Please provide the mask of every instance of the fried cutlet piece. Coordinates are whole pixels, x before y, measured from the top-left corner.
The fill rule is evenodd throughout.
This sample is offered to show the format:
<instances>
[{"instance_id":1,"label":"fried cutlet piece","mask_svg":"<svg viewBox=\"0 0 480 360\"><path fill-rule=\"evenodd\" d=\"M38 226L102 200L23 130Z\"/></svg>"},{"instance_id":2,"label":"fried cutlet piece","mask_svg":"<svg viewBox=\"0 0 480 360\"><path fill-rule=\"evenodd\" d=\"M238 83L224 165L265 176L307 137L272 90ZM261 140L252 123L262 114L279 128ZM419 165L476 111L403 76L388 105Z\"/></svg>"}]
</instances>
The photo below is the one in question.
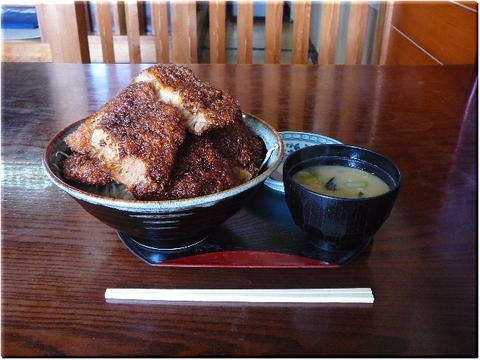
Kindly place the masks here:
<instances>
[{"instance_id":1,"label":"fried cutlet piece","mask_svg":"<svg viewBox=\"0 0 480 360\"><path fill-rule=\"evenodd\" d=\"M200 80L196 78L192 70L184 66L176 65L154 65L144 70L132 80L135 82L147 81L157 90L160 99L179 108L184 118L186 128L191 134L200 135L210 129L223 127L231 123L241 117L241 109L239 103L226 92L218 89L206 82Z\"/></svg>"},{"instance_id":2,"label":"fried cutlet piece","mask_svg":"<svg viewBox=\"0 0 480 360\"><path fill-rule=\"evenodd\" d=\"M181 114L177 108L159 101L157 94L146 82L137 82L129 85L110 101L103 106L73 133L68 136L65 141L72 151L80 153L97 160L101 167L118 183L126 185L128 191L132 192L137 199L162 199L169 181L178 148L185 138L186 134Z\"/></svg>"},{"instance_id":3,"label":"fried cutlet piece","mask_svg":"<svg viewBox=\"0 0 480 360\"><path fill-rule=\"evenodd\" d=\"M227 161L241 183L243 183L258 175L259 170L265 154L265 148L262 140L251 131L241 119L240 119L223 128L213 130L208 133L209 137L214 144L217 150Z\"/></svg>"},{"instance_id":4,"label":"fried cutlet piece","mask_svg":"<svg viewBox=\"0 0 480 360\"><path fill-rule=\"evenodd\" d=\"M68 146L72 151L73 153L77 153L87 155L89 154L93 156L98 152L92 146L92 139L93 131L97 126L102 117L103 112L100 109L98 112L86 118L85 122L81 125L72 133L65 137L65 141Z\"/></svg>"},{"instance_id":5,"label":"fried cutlet piece","mask_svg":"<svg viewBox=\"0 0 480 360\"><path fill-rule=\"evenodd\" d=\"M113 181L113 180L109 173L103 169L97 160L91 158L87 155L76 153L72 153L63 163L62 171L64 178L68 181L76 182L91 185L105 185Z\"/></svg>"},{"instance_id":6,"label":"fried cutlet piece","mask_svg":"<svg viewBox=\"0 0 480 360\"><path fill-rule=\"evenodd\" d=\"M171 187L168 195L170 199L174 199L191 198L199 196L212 194L221 191L229 189L240 184L238 179L232 170L227 160L221 156L208 136L197 136L189 134L184 143L178 152L177 161L172 172L172 178Z\"/></svg>"}]
</instances>

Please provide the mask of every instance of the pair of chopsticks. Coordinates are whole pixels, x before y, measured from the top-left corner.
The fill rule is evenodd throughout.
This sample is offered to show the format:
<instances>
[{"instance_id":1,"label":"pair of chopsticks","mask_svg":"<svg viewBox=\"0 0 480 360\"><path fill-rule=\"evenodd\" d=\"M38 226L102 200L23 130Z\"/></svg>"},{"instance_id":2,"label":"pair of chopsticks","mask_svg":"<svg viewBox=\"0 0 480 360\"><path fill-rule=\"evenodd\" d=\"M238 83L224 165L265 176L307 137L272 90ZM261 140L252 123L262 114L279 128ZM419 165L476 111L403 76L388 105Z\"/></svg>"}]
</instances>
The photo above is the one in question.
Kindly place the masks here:
<instances>
[{"instance_id":1,"label":"pair of chopsticks","mask_svg":"<svg viewBox=\"0 0 480 360\"><path fill-rule=\"evenodd\" d=\"M360 288L302 289L162 289L108 288L105 292L105 300L152 301L183 302L238 302L261 303L374 303L374 298L371 288Z\"/></svg>"}]
</instances>

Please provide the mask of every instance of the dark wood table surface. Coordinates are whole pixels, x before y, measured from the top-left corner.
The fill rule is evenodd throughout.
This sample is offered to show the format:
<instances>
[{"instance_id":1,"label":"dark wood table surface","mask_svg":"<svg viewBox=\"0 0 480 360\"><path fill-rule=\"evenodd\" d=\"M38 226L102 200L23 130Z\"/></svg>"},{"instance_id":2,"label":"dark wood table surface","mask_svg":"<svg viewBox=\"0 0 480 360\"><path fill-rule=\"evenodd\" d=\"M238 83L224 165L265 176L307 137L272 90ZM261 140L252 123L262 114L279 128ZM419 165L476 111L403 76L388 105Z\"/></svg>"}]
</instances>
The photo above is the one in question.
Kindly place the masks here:
<instances>
[{"instance_id":1,"label":"dark wood table surface","mask_svg":"<svg viewBox=\"0 0 480 360\"><path fill-rule=\"evenodd\" d=\"M403 172L403 182L394 209L368 249L351 262L337 269L283 268L152 267L138 259L120 242L114 231L84 211L74 200L53 185L42 171L41 158L47 142L65 126L93 112L123 88L145 65L86 65L31 63L4 63L2 69L2 340L2 356L176 356L221 355L248 356L423 355L478 356L477 179L477 119L476 66L454 66L410 67L267 65L191 65L197 76L231 92L246 111L263 118L278 130L312 131L346 143L367 147L391 158ZM274 305L213 303L209 304L114 304L104 301L105 289L118 287L163 288L301 288L371 287L375 297L374 305L292 304ZM243 236L277 237L271 232L250 233L245 223Z\"/></svg>"}]
</instances>

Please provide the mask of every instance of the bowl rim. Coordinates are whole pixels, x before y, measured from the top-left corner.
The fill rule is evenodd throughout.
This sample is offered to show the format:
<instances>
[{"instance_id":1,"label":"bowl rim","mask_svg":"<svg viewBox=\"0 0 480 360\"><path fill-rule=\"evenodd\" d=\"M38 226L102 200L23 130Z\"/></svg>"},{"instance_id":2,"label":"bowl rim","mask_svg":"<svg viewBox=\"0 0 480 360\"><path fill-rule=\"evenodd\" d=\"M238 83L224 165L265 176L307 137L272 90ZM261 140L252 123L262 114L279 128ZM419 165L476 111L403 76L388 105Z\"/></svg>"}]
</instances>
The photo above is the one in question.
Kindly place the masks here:
<instances>
[{"instance_id":1,"label":"bowl rim","mask_svg":"<svg viewBox=\"0 0 480 360\"><path fill-rule=\"evenodd\" d=\"M338 144L342 144L341 142L333 138L323 135L319 134L300 131L292 131L289 130L285 131L280 131L279 133L283 143L285 147L285 149L282 161L279 165L280 169L283 167L283 163L291 152L287 153L287 143L292 142L299 142L299 141L311 143L308 147L317 145ZM271 175L266 179L265 184L266 186L280 194L284 194L284 182L276 180ZM326 142L325 143L313 142L311 139L313 138L320 139ZM287 139L283 137L291 137Z\"/></svg>"},{"instance_id":2,"label":"bowl rim","mask_svg":"<svg viewBox=\"0 0 480 360\"><path fill-rule=\"evenodd\" d=\"M306 149L306 148L299 149L287 156L283 164L284 168L283 170L284 177L288 177L291 181L299 185L303 189L310 193L323 197L330 199L339 199L343 201L367 201L386 196L394 192L398 191L402 182L402 174L400 168L388 157L380 153L370 149L364 147L353 145L341 143L339 144L320 144L308 147L308 149L313 150L316 148L325 147L344 148L354 150L358 150L370 153L383 158L389 162L395 168L398 173L398 181L395 182L395 186L391 187L390 190L384 193L374 196L362 198L347 198L336 196L329 195L316 192L305 187L294 180L288 173L285 169L286 165L288 161L294 154ZM350 158L353 160L362 160L355 158Z\"/></svg>"},{"instance_id":3,"label":"bowl rim","mask_svg":"<svg viewBox=\"0 0 480 360\"><path fill-rule=\"evenodd\" d=\"M51 148L66 136L67 133L84 122L89 116L83 118L74 122L58 132L47 144L44 150L42 158L42 164L45 172L52 182L58 187L76 199L85 201L91 204L100 205L118 209L129 210L151 211L166 210L181 211L186 208L211 206L223 199L229 198L245 191L265 181L268 177L278 166L283 158L284 146L279 133L272 126L253 114L242 111L242 122L246 116L257 122L269 131L274 136L277 147L271 156L276 156L267 168L261 173L252 179L242 184L226 190L217 193L190 198L170 200L154 200L122 199L97 195L81 189L69 184L61 178L59 178L51 168L49 162L49 158L52 154Z\"/></svg>"}]
</instances>

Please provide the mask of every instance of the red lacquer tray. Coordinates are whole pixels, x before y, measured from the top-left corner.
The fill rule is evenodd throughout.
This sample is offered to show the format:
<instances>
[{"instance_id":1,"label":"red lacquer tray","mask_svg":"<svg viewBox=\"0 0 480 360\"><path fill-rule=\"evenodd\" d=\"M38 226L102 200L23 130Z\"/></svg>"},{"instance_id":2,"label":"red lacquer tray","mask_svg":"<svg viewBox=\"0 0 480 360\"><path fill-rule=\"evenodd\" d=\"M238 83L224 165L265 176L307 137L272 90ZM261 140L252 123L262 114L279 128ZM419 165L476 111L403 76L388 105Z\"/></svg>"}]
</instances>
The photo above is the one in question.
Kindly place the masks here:
<instances>
[{"instance_id":1,"label":"red lacquer tray","mask_svg":"<svg viewBox=\"0 0 480 360\"><path fill-rule=\"evenodd\" d=\"M328 252L315 247L310 242L306 233L293 222L285 201L284 194L270 189L264 185L254 196L252 200L236 214L219 227L201 242L196 245L180 250L158 250L143 246L132 239L119 234L120 239L131 252L150 265L155 266L196 267L235 267L258 268L329 268L342 266L353 259L365 249L371 241L364 243L358 247L347 252Z\"/></svg>"}]
</instances>

